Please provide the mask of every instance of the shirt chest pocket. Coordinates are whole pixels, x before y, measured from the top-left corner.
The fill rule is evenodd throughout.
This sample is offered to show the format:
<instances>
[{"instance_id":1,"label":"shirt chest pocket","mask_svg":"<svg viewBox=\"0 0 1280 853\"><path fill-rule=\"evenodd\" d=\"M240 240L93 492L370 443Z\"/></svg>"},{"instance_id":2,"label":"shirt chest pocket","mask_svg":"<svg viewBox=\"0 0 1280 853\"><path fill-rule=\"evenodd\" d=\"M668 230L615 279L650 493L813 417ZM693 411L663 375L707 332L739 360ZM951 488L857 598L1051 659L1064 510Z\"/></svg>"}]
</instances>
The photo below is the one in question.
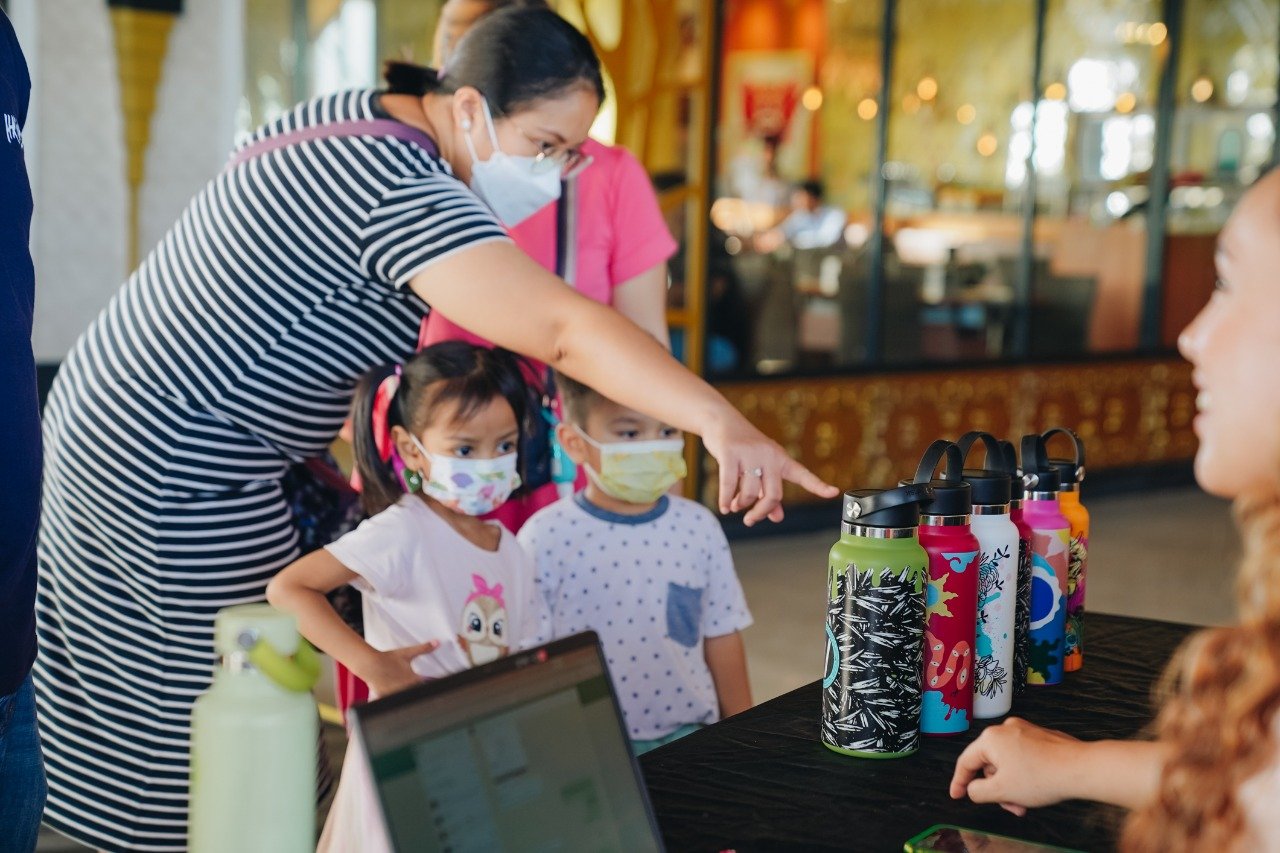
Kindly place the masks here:
<instances>
[{"instance_id":1,"label":"shirt chest pocket","mask_svg":"<svg viewBox=\"0 0 1280 853\"><path fill-rule=\"evenodd\" d=\"M701 628L703 589L673 583L669 583L666 611L668 637L677 643L688 648L694 648L700 640Z\"/></svg>"}]
</instances>

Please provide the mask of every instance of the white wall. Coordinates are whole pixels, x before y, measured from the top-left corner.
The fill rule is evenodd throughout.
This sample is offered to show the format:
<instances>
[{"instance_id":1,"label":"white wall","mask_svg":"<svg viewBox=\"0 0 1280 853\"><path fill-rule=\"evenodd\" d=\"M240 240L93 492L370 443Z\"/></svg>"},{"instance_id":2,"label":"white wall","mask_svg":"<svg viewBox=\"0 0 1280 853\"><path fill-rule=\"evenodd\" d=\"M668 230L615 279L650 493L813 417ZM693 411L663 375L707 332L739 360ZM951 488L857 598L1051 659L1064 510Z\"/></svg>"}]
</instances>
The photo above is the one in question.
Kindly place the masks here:
<instances>
[{"instance_id":1,"label":"white wall","mask_svg":"<svg viewBox=\"0 0 1280 853\"><path fill-rule=\"evenodd\" d=\"M236 112L243 90L243 0L186 0L183 13L172 31L146 165L147 180L141 196L140 238L142 255L158 242L190 200L226 163L234 140Z\"/></svg>"},{"instance_id":2,"label":"white wall","mask_svg":"<svg viewBox=\"0 0 1280 853\"><path fill-rule=\"evenodd\" d=\"M105 0L14 0L10 6L33 77L33 106L27 129L27 149L36 207L32 243L37 279L34 349L38 362L59 361L124 280L128 261L124 134L112 28ZM188 0L171 33L151 133L140 211L141 250L146 254L203 184L223 166L233 140L235 112L242 86L242 0Z\"/></svg>"}]
</instances>

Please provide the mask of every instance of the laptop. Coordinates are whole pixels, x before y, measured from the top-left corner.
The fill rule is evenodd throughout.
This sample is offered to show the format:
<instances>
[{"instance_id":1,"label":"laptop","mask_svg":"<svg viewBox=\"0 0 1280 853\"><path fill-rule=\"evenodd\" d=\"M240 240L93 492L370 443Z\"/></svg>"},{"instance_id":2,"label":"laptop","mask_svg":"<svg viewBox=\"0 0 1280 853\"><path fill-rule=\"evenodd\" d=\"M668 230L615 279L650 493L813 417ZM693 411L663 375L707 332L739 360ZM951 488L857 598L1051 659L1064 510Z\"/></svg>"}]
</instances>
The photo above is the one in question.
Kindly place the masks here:
<instances>
[{"instance_id":1,"label":"laptop","mask_svg":"<svg viewBox=\"0 0 1280 853\"><path fill-rule=\"evenodd\" d=\"M354 727L370 769L388 839L396 851L599 851L663 851L662 842L637 762L633 756L597 635L587 631L353 708Z\"/></svg>"}]
</instances>

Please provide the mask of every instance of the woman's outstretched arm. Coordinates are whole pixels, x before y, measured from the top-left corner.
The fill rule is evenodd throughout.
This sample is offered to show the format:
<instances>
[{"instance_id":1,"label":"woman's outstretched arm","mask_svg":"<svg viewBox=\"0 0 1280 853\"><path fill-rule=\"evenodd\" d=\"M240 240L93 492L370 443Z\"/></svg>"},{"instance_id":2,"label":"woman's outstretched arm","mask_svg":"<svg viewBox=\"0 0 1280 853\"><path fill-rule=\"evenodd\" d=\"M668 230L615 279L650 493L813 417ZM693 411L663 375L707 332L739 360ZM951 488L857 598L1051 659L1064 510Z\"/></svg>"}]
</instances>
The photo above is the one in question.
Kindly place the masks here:
<instances>
[{"instance_id":1,"label":"woman's outstretched arm","mask_svg":"<svg viewBox=\"0 0 1280 853\"><path fill-rule=\"evenodd\" d=\"M410 284L415 293L459 325L502 346L541 361L594 388L607 397L699 436L720 465L720 512L746 510L745 522L749 525L764 519L781 520L782 481L791 481L817 495L829 498L839 495L748 422L722 395L675 360L658 342L619 313L582 296L507 242L488 242L443 257L415 275Z\"/></svg>"}]
</instances>

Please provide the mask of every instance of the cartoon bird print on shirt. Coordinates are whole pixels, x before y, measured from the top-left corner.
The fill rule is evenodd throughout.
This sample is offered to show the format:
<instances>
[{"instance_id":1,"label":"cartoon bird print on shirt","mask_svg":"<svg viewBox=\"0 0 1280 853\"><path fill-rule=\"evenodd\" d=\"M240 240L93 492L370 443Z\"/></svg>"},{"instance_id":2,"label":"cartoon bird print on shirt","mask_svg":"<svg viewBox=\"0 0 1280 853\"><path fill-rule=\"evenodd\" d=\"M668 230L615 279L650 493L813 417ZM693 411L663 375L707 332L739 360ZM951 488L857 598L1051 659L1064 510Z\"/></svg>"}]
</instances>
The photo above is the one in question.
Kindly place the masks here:
<instances>
[{"instance_id":1,"label":"cartoon bird print on shirt","mask_svg":"<svg viewBox=\"0 0 1280 853\"><path fill-rule=\"evenodd\" d=\"M491 587L481 575L472 574L474 588L464 604L461 631L458 635L459 644L467 655L472 666L490 662L506 655L508 651L507 628L507 612L503 595L503 584L498 584Z\"/></svg>"}]
</instances>

